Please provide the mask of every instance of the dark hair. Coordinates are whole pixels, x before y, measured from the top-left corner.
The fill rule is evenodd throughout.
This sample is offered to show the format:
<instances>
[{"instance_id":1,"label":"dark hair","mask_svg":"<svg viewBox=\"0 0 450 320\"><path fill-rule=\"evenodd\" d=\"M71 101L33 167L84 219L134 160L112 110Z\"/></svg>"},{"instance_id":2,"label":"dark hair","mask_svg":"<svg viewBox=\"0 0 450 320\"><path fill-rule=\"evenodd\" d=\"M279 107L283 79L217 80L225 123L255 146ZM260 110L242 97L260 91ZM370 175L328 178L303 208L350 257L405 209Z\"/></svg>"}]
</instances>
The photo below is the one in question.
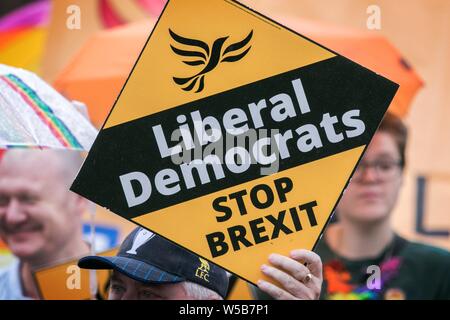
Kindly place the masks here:
<instances>
[{"instance_id":1,"label":"dark hair","mask_svg":"<svg viewBox=\"0 0 450 320\"><path fill-rule=\"evenodd\" d=\"M378 129L378 131L389 133L394 139L397 145L400 156L400 164L402 169L404 168L406 161L405 156L405 152L408 134L407 128L402 119L397 116L393 114L388 112L383 119Z\"/></svg>"}]
</instances>

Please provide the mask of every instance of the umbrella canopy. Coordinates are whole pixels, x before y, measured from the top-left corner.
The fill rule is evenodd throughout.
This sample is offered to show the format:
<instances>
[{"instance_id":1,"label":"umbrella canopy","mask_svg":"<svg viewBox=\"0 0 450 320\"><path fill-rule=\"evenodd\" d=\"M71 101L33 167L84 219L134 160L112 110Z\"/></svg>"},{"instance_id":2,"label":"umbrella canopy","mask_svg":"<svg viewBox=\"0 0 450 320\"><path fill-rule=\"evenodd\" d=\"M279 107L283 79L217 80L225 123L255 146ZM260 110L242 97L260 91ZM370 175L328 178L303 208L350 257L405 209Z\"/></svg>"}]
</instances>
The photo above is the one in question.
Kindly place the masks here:
<instances>
[{"instance_id":1,"label":"umbrella canopy","mask_svg":"<svg viewBox=\"0 0 450 320\"><path fill-rule=\"evenodd\" d=\"M22 6L8 13L4 16L0 17L0 32L2 32L22 28L42 26L46 24L49 17L50 9L51 5L49 0L38 0Z\"/></svg>"},{"instance_id":2,"label":"umbrella canopy","mask_svg":"<svg viewBox=\"0 0 450 320\"><path fill-rule=\"evenodd\" d=\"M37 76L30 72L0 64L0 148L25 147L84 150L88 150L96 137L97 131L83 115L77 110L75 106Z\"/></svg>"},{"instance_id":3,"label":"umbrella canopy","mask_svg":"<svg viewBox=\"0 0 450 320\"><path fill-rule=\"evenodd\" d=\"M94 124L98 126L102 125L115 101L142 49L154 25L154 20L144 20L146 21L102 31L92 36L59 75L54 83L55 87L67 97L84 102L88 107L90 116Z\"/></svg>"},{"instance_id":4,"label":"umbrella canopy","mask_svg":"<svg viewBox=\"0 0 450 320\"><path fill-rule=\"evenodd\" d=\"M1 63L31 70L35 72L39 71L40 61L42 57L46 35L46 26L50 17L51 4L49 0L39 0L20 7L4 16L0 17L0 59Z\"/></svg>"},{"instance_id":5,"label":"umbrella canopy","mask_svg":"<svg viewBox=\"0 0 450 320\"><path fill-rule=\"evenodd\" d=\"M104 25L109 28L150 17L158 17L162 11L167 0L130 0L126 1L120 0L99 0L99 12Z\"/></svg>"},{"instance_id":6,"label":"umbrella canopy","mask_svg":"<svg viewBox=\"0 0 450 320\"><path fill-rule=\"evenodd\" d=\"M127 78L153 26L153 22L143 22L101 32L92 37L58 77L55 83L56 88L72 99L83 101L88 105L91 117L96 125L100 126L105 119ZM379 33L342 28L296 18L283 18L277 19L290 28L376 72L400 84L400 89L390 107L390 111L402 117L406 115L413 98L423 82L394 46Z\"/></svg>"},{"instance_id":7,"label":"umbrella canopy","mask_svg":"<svg viewBox=\"0 0 450 320\"><path fill-rule=\"evenodd\" d=\"M91 36L98 31L143 20L144 18L156 19L162 11L166 0L51 0L52 8L50 22L48 28L44 54L42 58L41 74L44 79L53 83L56 77ZM81 21L81 28L76 30L64 27L71 16L70 22ZM80 9L81 16L75 15L75 11L71 14L67 14L67 9L74 5Z\"/></svg>"},{"instance_id":8,"label":"umbrella canopy","mask_svg":"<svg viewBox=\"0 0 450 320\"><path fill-rule=\"evenodd\" d=\"M290 28L352 60L369 69L399 84L400 87L389 109L389 111L403 118L407 113L414 97L423 84L422 80L402 55L381 33L374 31L361 30L339 27L293 17L282 16L278 21Z\"/></svg>"}]
</instances>

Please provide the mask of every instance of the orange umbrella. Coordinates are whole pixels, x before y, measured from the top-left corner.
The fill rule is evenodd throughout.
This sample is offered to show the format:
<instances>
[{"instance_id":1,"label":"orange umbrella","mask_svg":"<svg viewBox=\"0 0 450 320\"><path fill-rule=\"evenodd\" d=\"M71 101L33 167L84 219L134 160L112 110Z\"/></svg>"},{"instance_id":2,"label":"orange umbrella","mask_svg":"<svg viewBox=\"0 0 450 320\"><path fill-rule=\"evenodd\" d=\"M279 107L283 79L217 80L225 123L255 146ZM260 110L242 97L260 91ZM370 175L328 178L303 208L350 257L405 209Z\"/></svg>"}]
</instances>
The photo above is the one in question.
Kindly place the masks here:
<instances>
[{"instance_id":1,"label":"orange umbrella","mask_svg":"<svg viewBox=\"0 0 450 320\"><path fill-rule=\"evenodd\" d=\"M152 19L141 22L98 32L87 40L85 44L58 76L55 81L54 87L71 100L81 101L87 105L92 122L97 126L101 126L125 82L145 43L155 23Z\"/></svg>"},{"instance_id":2,"label":"orange umbrella","mask_svg":"<svg viewBox=\"0 0 450 320\"><path fill-rule=\"evenodd\" d=\"M41 63L41 74L46 81L54 82L56 77L68 63L73 56L84 44L88 38L98 31L147 19L156 19L162 11L166 0L52 0L51 17L47 33L47 39L45 45L45 51ZM80 19L82 28L74 30L65 26L68 21L72 23L78 21L76 11L69 11L73 13L68 13L67 9L74 10L71 8L78 8L81 14Z\"/></svg>"},{"instance_id":3,"label":"orange umbrella","mask_svg":"<svg viewBox=\"0 0 450 320\"><path fill-rule=\"evenodd\" d=\"M92 120L98 126L102 124L119 93L137 58L153 26L153 22L146 22L101 32L93 36L59 76L55 83L55 87L71 99L82 101L88 106ZM407 112L414 95L422 85L422 81L392 44L377 32L371 32L340 28L310 21L283 17L278 20L290 28L376 72L400 84L400 88L390 108L393 113L403 117Z\"/></svg>"},{"instance_id":4,"label":"orange umbrella","mask_svg":"<svg viewBox=\"0 0 450 320\"><path fill-rule=\"evenodd\" d=\"M297 18L284 16L278 20L284 25L301 34L327 47L369 69L399 84L400 87L394 99L389 108L389 111L403 118L407 114L414 96L423 85L423 81L401 54L386 38L376 31L358 30L333 26Z\"/></svg>"}]
</instances>

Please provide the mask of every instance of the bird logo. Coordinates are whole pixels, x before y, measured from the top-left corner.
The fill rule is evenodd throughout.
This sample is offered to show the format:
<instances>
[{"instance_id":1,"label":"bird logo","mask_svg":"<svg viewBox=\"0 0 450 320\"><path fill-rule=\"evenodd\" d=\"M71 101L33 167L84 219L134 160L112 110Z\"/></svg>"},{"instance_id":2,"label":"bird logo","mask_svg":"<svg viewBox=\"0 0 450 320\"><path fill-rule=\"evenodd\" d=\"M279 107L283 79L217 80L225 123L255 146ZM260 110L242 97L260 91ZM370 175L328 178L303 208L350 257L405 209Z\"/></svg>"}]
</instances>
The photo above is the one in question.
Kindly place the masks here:
<instances>
[{"instance_id":1,"label":"bird logo","mask_svg":"<svg viewBox=\"0 0 450 320\"><path fill-rule=\"evenodd\" d=\"M235 62L240 60L247 55L251 48L250 42L253 36L253 30L242 40L238 42L230 44L224 49L224 45L229 36L219 38L214 41L211 48L206 42L200 40L187 38L179 35L170 29L169 30L170 35L176 43L177 47L170 45L173 52L184 58L183 63L192 66L198 66L203 65L204 67L201 71L190 77L185 78L173 77L173 81L185 91L190 91L195 90L196 94L204 90L205 82L205 78L206 74L216 68L221 62ZM180 44L190 48L185 50L179 48Z\"/></svg>"}]
</instances>

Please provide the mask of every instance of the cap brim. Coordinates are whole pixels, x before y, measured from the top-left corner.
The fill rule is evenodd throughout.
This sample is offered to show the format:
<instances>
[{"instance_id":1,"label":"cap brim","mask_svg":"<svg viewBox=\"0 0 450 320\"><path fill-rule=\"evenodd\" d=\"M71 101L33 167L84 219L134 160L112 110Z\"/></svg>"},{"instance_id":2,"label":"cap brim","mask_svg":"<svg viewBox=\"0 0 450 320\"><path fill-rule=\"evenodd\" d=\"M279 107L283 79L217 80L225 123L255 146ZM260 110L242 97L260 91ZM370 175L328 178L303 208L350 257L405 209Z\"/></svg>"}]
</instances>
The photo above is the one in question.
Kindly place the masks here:
<instances>
[{"instance_id":1,"label":"cap brim","mask_svg":"<svg viewBox=\"0 0 450 320\"><path fill-rule=\"evenodd\" d=\"M78 263L78 267L85 269L112 269L122 273L128 277L140 282L147 283L153 283L157 284L166 283L176 283L184 281L186 280L184 278L171 273L166 272L155 266L131 258L116 256L112 257L94 256L88 256L80 259Z\"/></svg>"}]
</instances>

